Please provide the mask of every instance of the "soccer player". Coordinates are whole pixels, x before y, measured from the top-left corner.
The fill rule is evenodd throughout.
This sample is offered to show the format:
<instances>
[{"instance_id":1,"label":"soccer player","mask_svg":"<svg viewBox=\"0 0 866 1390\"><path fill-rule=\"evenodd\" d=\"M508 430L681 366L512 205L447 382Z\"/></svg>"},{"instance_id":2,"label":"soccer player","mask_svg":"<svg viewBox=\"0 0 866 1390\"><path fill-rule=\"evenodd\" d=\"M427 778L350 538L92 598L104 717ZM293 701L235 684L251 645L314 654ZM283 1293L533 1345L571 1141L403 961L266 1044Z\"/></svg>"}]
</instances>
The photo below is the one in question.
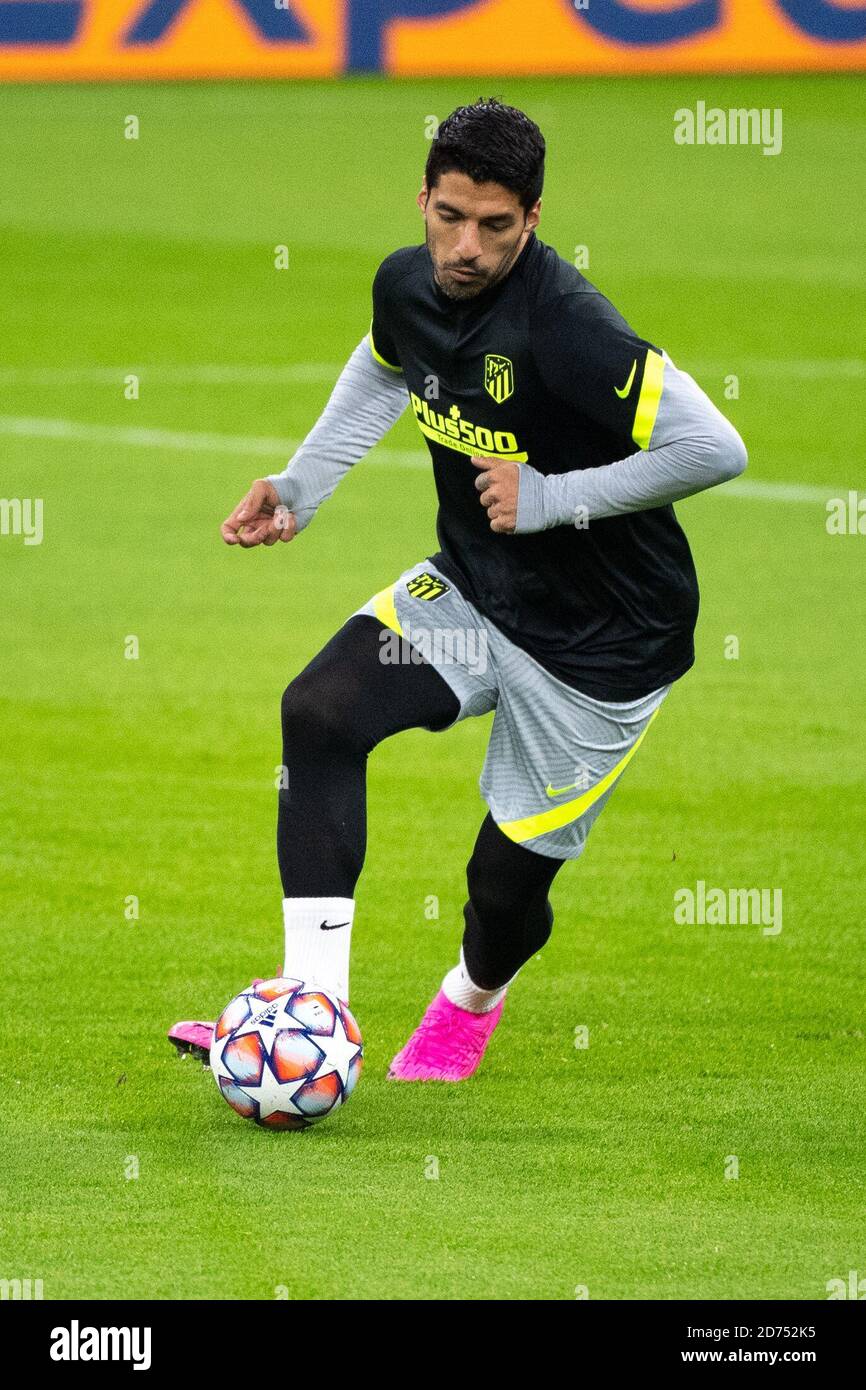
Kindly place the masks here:
<instances>
[{"instance_id":1,"label":"soccer player","mask_svg":"<svg viewBox=\"0 0 866 1390\"><path fill-rule=\"evenodd\" d=\"M454 110L431 145L418 203L425 221L425 243L396 250L381 263L373 283L371 329L350 357L321 416L283 472L257 481L221 527L225 543L246 548L294 540L346 473L409 407L431 455L438 497L438 552L411 566L353 614L285 691L282 708L286 786L279 793L277 848L284 896L285 974L317 982L347 1001L350 937L365 848L365 771L368 754L385 738L412 727L443 731L459 720L496 710L480 784L488 809L469 860L462 952L388 1073L392 1079L460 1081L476 1070L519 970L547 942L554 918L547 894L561 864L582 854L589 832L676 680L693 665L698 592L692 557L671 503L741 474L747 462L739 434L664 350L638 335L585 276L538 238L545 155L543 134L524 113L491 99ZM179 1046L205 1053L212 1025L183 1022L169 1034Z\"/></svg>"}]
</instances>

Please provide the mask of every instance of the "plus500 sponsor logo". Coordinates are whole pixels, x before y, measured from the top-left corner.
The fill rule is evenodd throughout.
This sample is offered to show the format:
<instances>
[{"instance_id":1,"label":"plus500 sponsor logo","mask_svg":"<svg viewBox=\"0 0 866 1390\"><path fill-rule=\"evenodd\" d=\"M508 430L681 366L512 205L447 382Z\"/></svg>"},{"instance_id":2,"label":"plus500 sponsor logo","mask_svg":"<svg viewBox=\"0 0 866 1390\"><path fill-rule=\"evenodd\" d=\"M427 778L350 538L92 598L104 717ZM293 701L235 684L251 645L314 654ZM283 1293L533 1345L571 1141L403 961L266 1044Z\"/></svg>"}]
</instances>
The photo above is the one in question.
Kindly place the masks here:
<instances>
[{"instance_id":1,"label":"plus500 sponsor logo","mask_svg":"<svg viewBox=\"0 0 866 1390\"><path fill-rule=\"evenodd\" d=\"M637 8L628 0L591 0L584 8L569 0L559 0L563 10L584 33L640 50L712 35L724 25L726 0L693 0L676 8L653 11ZM483 0L334 0L345 20L347 69L373 71L382 69L388 26L397 21L441 18L477 11ZM52 47L75 44L93 0L0 0L0 47L20 45ZM785 18L805 37L823 43L853 43L866 38L866 5L842 8L831 0L760 0ZM242 13L261 42L270 46L282 43L304 45L314 42L296 0L225 0ZM121 48L140 49L168 41L176 24L200 0L143 0L124 17L118 39Z\"/></svg>"}]
</instances>

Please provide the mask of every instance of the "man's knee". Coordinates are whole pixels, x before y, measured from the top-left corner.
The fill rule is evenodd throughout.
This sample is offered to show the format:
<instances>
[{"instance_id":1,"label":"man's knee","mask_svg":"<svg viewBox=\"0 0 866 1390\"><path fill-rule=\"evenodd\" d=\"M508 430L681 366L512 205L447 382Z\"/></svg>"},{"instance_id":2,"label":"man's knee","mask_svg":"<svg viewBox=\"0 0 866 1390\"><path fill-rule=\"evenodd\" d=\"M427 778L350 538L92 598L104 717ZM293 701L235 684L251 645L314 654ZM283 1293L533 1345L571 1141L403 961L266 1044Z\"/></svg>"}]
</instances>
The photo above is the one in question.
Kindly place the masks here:
<instances>
[{"instance_id":1,"label":"man's knee","mask_svg":"<svg viewBox=\"0 0 866 1390\"><path fill-rule=\"evenodd\" d=\"M305 747L335 745L360 747L363 742L356 713L349 701L341 697L340 681L324 681L320 677L302 672L285 688L281 703L281 719L284 738L287 744L300 744Z\"/></svg>"}]
</instances>

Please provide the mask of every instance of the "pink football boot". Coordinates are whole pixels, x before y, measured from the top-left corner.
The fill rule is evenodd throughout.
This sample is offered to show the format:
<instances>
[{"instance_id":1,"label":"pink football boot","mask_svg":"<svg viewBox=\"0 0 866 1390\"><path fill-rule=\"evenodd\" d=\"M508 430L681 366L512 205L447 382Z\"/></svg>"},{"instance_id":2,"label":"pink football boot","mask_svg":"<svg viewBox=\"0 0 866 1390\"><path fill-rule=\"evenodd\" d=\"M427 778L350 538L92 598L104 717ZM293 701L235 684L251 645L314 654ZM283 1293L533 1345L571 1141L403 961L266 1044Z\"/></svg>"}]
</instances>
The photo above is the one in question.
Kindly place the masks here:
<instances>
[{"instance_id":1,"label":"pink football boot","mask_svg":"<svg viewBox=\"0 0 866 1390\"><path fill-rule=\"evenodd\" d=\"M453 1004L440 989L426 1011L419 1025L402 1049L393 1059L388 1074L388 1079L409 1081L422 1080L459 1081L469 1077L476 1071L490 1038L500 1019L504 1006L504 997L493 1010L485 1014L472 1013Z\"/></svg>"},{"instance_id":2,"label":"pink football boot","mask_svg":"<svg viewBox=\"0 0 866 1390\"><path fill-rule=\"evenodd\" d=\"M209 1065L209 1057L214 1027L214 1022L190 1021L181 1021L172 1026L168 1033L168 1039L175 1047L182 1060L188 1053L196 1057L205 1066ZM262 979L254 979L251 983L252 988L262 983Z\"/></svg>"},{"instance_id":3,"label":"pink football boot","mask_svg":"<svg viewBox=\"0 0 866 1390\"><path fill-rule=\"evenodd\" d=\"M184 1058L187 1054L193 1055L205 1065L209 1065L209 1056L214 1026L214 1022L182 1021L175 1024L168 1032L168 1039L175 1047L180 1057Z\"/></svg>"}]
</instances>

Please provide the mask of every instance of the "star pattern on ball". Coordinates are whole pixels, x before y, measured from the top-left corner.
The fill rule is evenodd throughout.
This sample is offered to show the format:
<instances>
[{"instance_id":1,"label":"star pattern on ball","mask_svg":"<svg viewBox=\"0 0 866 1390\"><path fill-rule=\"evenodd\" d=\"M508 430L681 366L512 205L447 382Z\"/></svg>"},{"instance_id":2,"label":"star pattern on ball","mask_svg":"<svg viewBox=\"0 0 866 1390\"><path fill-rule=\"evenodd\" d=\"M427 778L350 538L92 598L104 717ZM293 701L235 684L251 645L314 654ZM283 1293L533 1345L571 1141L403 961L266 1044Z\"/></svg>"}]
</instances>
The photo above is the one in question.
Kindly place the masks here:
<instances>
[{"instance_id":1,"label":"star pattern on ball","mask_svg":"<svg viewBox=\"0 0 866 1390\"><path fill-rule=\"evenodd\" d=\"M286 1002L288 995L279 998L270 1003L251 1000L251 1004L259 1004L259 1008L254 1006L251 1018L235 1030L235 1036L240 1037L254 1032L261 1038L266 1050L270 1052L275 1034L282 1029L295 1029L302 1030L306 1025L291 1014Z\"/></svg>"},{"instance_id":2,"label":"star pattern on ball","mask_svg":"<svg viewBox=\"0 0 866 1390\"><path fill-rule=\"evenodd\" d=\"M326 1063L320 1070L318 1075L326 1074L331 1071L335 1071L339 1077L342 1088L346 1090L350 1066L355 1057L361 1052L361 1046L348 1038L342 1019L338 1016L333 1035L321 1037L317 1036L314 1040L316 1045L325 1055Z\"/></svg>"},{"instance_id":3,"label":"star pattern on ball","mask_svg":"<svg viewBox=\"0 0 866 1390\"><path fill-rule=\"evenodd\" d=\"M257 1104L259 1117L262 1121L275 1112L281 1111L301 1116L302 1111L292 1103L294 1095L303 1087L308 1084L308 1078L301 1078L293 1083L278 1082L271 1071L267 1069L262 1081L262 1085L257 1087L245 1084L242 1088L244 1095Z\"/></svg>"},{"instance_id":4,"label":"star pattern on ball","mask_svg":"<svg viewBox=\"0 0 866 1390\"><path fill-rule=\"evenodd\" d=\"M264 1125L274 1117L276 1128L291 1127L291 1116L308 1125L343 1104L357 1082L363 1059L363 1046L357 1026L346 1005L341 1004L330 992L299 982L297 987L269 1000L245 996L254 1012L224 1039L211 1064L225 1099L241 1114ZM281 1114L289 1125L280 1122Z\"/></svg>"}]
</instances>

